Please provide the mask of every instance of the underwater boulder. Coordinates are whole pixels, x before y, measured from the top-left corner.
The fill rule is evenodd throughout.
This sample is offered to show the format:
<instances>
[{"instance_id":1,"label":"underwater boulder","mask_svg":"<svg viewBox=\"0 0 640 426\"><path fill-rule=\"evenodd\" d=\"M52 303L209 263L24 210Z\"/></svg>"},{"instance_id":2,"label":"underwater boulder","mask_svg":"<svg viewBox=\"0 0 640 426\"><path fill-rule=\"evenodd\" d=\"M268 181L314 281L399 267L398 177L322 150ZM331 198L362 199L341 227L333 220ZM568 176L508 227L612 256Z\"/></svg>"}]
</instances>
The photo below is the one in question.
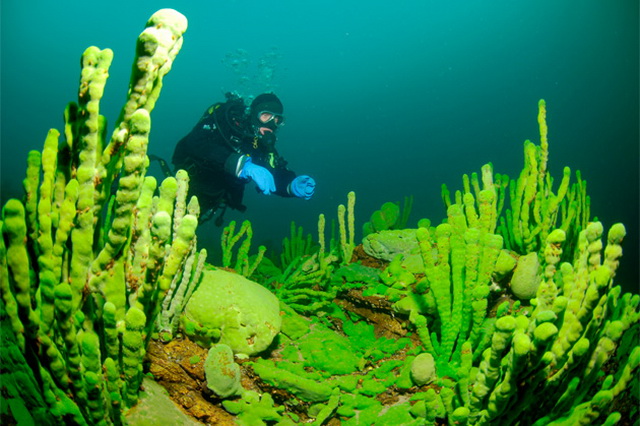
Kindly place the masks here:
<instances>
[{"instance_id":1,"label":"underwater boulder","mask_svg":"<svg viewBox=\"0 0 640 426\"><path fill-rule=\"evenodd\" d=\"M436 374L435 361L433 355L427 352L425 352L418 355L411 364L410 374L413 382L418 386L429 384L437 378Z\"/></svg>"},{"instance_id":2,"label":"underwater boulder","mask_svg":"<svg viewBox=\"0 0 640 426\"><path fill-rule=\"evenodd\" d=\"M204 366L207 383L207 387L220 397L225 398L240 394L242 389L240 369L239 365L235 363L232 350L228 345L222 344L217 344L210 347Z\"/></svg>"},{"instance_id":3,"label":"underwater boulder","mask_svg":"<svg viewBox=\"0 0 640 426\"><path fill-rule=\"evenodd\" d=\"M540 265L538 258L537 253L533 252L519 258L516 265L510 285L512 293L519 299L524 300L528 300L536 296L537 291L541 281L541 277L539 273Z\"/></svg>"},{"instance_id":4,"label":"underwater boulder","mask_svg":"<svg viewBox=\"0 0 640 426\"><path fill-rule=\"evenodd\" d=\"M182 329L186 335L203 346L208 347L213 343L227 344L237 355L253 356L265 350L280 331L282 322L280 314L279 302L275 295L261 285L238 274L219 269L204 271L201 283L188 302L181 318Z\"/></svg>"},{"instance_id":5,"label":"underwater boulder","mask_svg":"<svg viewBox=\"0 0 640 426\"><path fill-rule=\"evenodd\" d=\"M401 230L386 230L367 235L363 240L363 250L370 256L382 260L390 262L399 254L404 255L403 266L413 273L423 272L424 268L416 235L416 229L403 229Z\"/></svg>"}]
</instances>

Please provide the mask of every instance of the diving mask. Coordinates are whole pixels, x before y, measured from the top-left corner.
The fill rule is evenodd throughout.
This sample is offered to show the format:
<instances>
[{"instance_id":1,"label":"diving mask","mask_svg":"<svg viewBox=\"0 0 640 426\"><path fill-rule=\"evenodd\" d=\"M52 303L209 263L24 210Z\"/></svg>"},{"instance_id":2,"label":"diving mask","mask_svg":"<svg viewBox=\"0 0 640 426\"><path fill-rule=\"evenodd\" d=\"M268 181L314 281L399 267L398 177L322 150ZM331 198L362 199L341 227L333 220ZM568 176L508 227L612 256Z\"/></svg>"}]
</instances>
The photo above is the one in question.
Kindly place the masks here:
<instances>
[{"instance_id":1,"label":"diving mask","mask_svg":"<svg viewBox=\"0 0 640 426\"><path fill-rule=\"evenodd\" d=\"M256 134L264 135L266 133L273 132L284 123L283 110L283 106L277 96L271 93L267 93L256 97L251 104L250 109L250 116L251 124Z\"/></svg>"},{"instance_id":2,"label":"diving mask","mask_svg":"<svg viewBox=\"0 0 640 426\"><path fill-rule=\"evenodd\" d=\"M258 119L260 123L265 124L273 122L276 127L280 127L285 124L283 115L279 114L269 111L262 111L258 113Z\"/></svg>"}]
</instances>

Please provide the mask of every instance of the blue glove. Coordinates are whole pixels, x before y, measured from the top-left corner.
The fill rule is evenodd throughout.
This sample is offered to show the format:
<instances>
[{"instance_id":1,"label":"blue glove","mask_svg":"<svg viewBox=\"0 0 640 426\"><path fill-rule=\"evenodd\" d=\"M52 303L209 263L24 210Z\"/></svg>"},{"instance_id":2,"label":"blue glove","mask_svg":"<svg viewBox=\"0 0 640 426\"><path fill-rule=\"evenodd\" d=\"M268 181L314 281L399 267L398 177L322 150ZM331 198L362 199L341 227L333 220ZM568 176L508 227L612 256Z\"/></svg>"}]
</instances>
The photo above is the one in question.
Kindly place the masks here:
<instances>
[{"instance_id":1,"label":"blue glove","mask_svg":"<svg viewBox=\"0 0 640 426\"><path fill-rule=\"evenodd\" d=\"M290 190L293 195L299 198L303 198L306 200L310 199L314 193L315 188L316 184L315 180L309 176L303 175L297 177L291 182L290 186Z\"/></svg>"},{"instance_id":2,"label":"blue glove","mask_svg":"<svg viewBox=\"0 0 640 426\"><path fill-rule=\"evenodd\" d=\"M253 164L251 158L248 158L245 163L239 175L240 178L251 179L258 187L260 191L266 195L268 195L276 190L274 178L272 174L265 168L261 166Z\"/></svg>"}]
</instances>

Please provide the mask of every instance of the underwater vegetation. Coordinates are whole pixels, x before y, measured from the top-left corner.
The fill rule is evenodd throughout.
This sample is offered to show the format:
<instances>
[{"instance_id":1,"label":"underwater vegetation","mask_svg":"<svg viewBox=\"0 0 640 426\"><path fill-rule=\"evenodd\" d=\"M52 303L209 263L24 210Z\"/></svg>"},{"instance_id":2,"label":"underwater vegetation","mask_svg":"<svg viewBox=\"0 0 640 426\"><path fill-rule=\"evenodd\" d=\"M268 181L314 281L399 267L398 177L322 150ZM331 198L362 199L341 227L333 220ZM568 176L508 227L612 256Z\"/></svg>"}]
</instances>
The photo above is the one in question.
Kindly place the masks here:
<instances>
[{"instance_id":1,"label":"underwater vegetation","mask_svg":"<svg viewBox=\"0 0 640 426\"><path fill-rule=\"evenodd\" d=\"M545 101L539 101L540 144L525 141L523 170L515 180L494 172L490 164L462 179L462 190L441 189L446 216L438 222L423 218L415 228L407 227L413 197L406 197L403 204L386 203L365 223L362 244L356 244L355 194L351 191L327 230L325 214L320 215L315 237L293 224L280 254L268 254L263 246L253 250L251 222L230 223L222 233L220 266L205 263L206 251L197 249L198 199L187 200L188 176L183 170L159 184L146 174L150 116L166 75L180 49L188 21L178 12L164 8L153 15L139 38L128 97L109 140L99 106L113 52L92 47L83 53L79 98L65 109L64 138L51 129L41 152L32 150L27 160L24 199L10 199L2 209L0 249L0 286L2 421L51 424L137 424L131 415L152 391L151 379L165 387L173 400L199 422L212 424L417 425L454 424L526 425L631 424L638 421L640 296L625 292L614 282L626 229L619 223L606 230L591 214L585 181L567 167L558 182L547 171L548 149Z\"/></svg>"},{"instance_id":2,"label":"underwater vegetation","mask_svg":"<svg viewBox=\"0 0 640 426\"><path fill-rule=\"evenodd\" d=\"M122 423L123 410L136 404L143 374L142 363L151 333L158 328L170 330L177 321L176 313L186 299L189 284L197 281L206 253L197 253L195 235L199 207L196 200L186 203L187 175L183 172L162 182L158 189L154 178L145 176L148 164L147 151L151 112L159 96L163 81L182 45L182 35L188 26L186 18L173 10L160 10L150 18L145 29L139 36L127 99L108 142L106 120L98 110L114 52L89 47L83 54L78 100L65 108L64 141L59 141L60 131L49 130L42 152L32 151L28 155L24 200L10 199L2 209L0 252L1 271L2 365L3 407L18 417L28 411L35 422L46 424L77 424Z\"/></svg>"}]
</instances>

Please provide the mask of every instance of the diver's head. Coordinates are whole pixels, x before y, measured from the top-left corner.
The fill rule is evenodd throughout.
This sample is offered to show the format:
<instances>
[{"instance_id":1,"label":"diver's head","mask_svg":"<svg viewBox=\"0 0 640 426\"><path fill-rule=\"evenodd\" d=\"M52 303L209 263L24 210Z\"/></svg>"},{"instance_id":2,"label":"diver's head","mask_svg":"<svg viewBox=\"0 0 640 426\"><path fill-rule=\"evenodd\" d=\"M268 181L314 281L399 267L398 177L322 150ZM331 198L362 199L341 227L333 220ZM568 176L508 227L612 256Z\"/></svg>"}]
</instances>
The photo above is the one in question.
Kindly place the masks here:
<instances>
[{"instance_id":1,"label":"diver's head","mask_svg":"<svg viewBox=\"0 0 640 426\"><path fill-rule=\"evenodd\" d=\"M284 124L283 109L283 105L276 95L271 93L258 95L253 101L250 107L250 116L251 124L257 134L264 136L266 132L273 133L277 130L276 129Z\"/></svg>"}]
</instances>

